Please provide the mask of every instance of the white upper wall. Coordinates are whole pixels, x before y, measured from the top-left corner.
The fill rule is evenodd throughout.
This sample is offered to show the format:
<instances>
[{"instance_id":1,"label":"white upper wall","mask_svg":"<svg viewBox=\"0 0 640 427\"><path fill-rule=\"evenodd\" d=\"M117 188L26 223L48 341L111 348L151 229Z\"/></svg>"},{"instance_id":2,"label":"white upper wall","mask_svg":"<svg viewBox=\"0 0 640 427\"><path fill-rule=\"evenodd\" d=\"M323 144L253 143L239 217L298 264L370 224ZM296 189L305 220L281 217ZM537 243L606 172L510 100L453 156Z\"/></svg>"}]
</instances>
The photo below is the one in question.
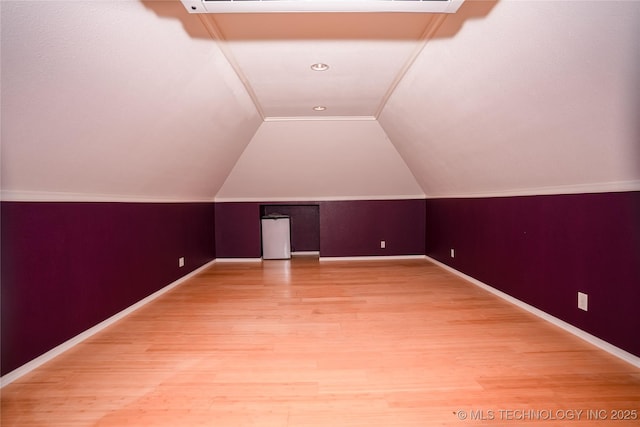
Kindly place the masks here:
<instances>
[{"instance_id":1,"label":"white upper wall","mask_svg":"<svg viewBox=\"0 0 640 427\"><path fill-rule=\"evenodd\" d=\"M152 9L137 1L58 2L2 1L2 195L4 200L100 200L104 199L163 200L212 200L235 162L262 121L242 84L214 41L209 38L197 16L189 16L179 2L155 2ZM179 17L190 26L191 36L173 16Z\"/></svg>"},{"instance_id":2,"label":"white upper wall","mask_svg":"<svg viewBox=\"0 0 640 427\"><path fill-rule=\"evenodd\" d=\"M485 18L467 20L457 34L453 29L465 14L472 14L474 8L483 7L477 2L466 2L456 15L449 15L433 40L429 41L384 108L379 121L429 196L493 194L523 194L640 189L640 1L498 1Z\"/></svg>"},{"instance_id":3,"label":"white upper wall","mask_svg":"<svg viewBox=\"0 0 640 427\"><path fill-rule=\"evenodd\" d=\"M373 120L311 120L307 121L268 121L263 123L233 169L217 196L215 200L255 200L264 201L293 200L413 198L424 198L424 193L378 123Z\"/></svg>"}]
</instances>

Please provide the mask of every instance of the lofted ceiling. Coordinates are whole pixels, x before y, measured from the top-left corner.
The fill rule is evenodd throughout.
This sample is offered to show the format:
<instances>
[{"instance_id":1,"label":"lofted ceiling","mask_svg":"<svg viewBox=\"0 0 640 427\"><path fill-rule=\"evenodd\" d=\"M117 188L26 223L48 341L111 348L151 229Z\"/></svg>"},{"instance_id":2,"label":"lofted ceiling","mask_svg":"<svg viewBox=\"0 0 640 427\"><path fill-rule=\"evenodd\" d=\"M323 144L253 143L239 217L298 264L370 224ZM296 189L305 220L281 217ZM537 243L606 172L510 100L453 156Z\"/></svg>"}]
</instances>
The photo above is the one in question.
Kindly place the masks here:
<instances>
[{"instance_id":1,"label":"lofted ceiling","mask_svg":"<svg viewBox=\"0 0 640 427\"><path fill-rule=\"evenodd\" d=\"M423 50L392 95L378 119L428 196L492 196L640 190L640 124L640 2L614 1L499 1L483 19L466 20L461 27L448 18ZM439 37L443 34L456 34L452 37Z\"/></svg>"},{"instance_id":2,"label":"lofted ceiling","mask_svg":"<svg viewBox=\"0 0 640 427\"><path fill-rule=\"evenodd\" d=\"M218 42L228 61L234 68L264 119L311 118L336 117L377 118L395 87L413 63L427 41L435 36L438 29L449 13L345 13L325 12L321 13L227 13L198 15L211 37ZM469 5L449 21L460 27L465 20L481 17L489 13L496 1L488 1ZM313 71L313 64L324 64L329 67L324 71ZM369 4L411 4L406 2L374 1ZM447 4L447 1L429 1L433 4ZM155 8L155 3L147 2L148 7ZM281 3L276 1L265 3L269 5ZM303 2L299 3L318 4L323 2ZM184 21L191 17L177 16ZM454 34L440 34L449 38ZM463 3L457 0L456 8ZM314 107L324 107L320 112Z\"/></svg>"},{"instance_id":3,"label":"lofted ceiling","mask_svg":"<svg viewBox=\"0 0 640 427\"><path fill-rule=\"evenodd\" d=\"M189 14L179 0L109 0L94 2L8 0L0 2L2 57L2 198L8 200L174 200L179 201L283 198L442 197L640 189L640 46L640 1L560 1L466 0L455 14L403 13L293 13ZM271 164L270 180L261 180L260 161ZM284 180L275 171L295 170L296 175ZM316 62L330 66L325 72L310 69Z\"/></svg>"},{"instance_id":4,"label":"lofted ceiling","mask_svg":"<svg viewBox=\"0 0 640 427\"><path fill-rule=\"evenodd\" d=\"M382 14L307 13L302 14L235 14L201 15L202 20L222 39L225 54L247 87L264 118L347 116L352 117L377 117L389 95L423 45L425 39L442 18L434 14ZM330 67L324 71L313 71L311 65L321 63ZM326 107L325 111L313 111L314 106Z\"/></svg>"}]
</instances>

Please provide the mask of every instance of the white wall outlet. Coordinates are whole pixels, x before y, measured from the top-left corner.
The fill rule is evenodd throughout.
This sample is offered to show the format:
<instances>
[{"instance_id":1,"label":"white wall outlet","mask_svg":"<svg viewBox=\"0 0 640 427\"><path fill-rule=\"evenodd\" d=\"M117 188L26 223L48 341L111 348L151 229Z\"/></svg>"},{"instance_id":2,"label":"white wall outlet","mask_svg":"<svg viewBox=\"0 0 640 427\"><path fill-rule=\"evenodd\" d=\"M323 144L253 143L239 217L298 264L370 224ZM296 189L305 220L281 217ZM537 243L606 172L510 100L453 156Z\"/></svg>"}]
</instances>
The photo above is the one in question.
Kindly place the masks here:
<instances>
[{"instance_id":1,"label":"white wall outlet","mask_svg":"<svg viewBox=\"0 0 640 427\"><path fill-rule=\"evenodd\" d=\"M578 292L578 308L585 311L588 311L588 294L580 292Z\"/></svg>"},{"instance_id":2,"label":"white wall outlet","mask_svg":"<svg viewBox=\"0 0 640 427\"><path fill-rule=\"evenodd\" d=\"M185 263L185 261L184 257L180 257L178 261L178 266L180 267L184 267Z\"/></svg>"},{"instance_id":3,"label":"white wall outlet","mask_svg":"<svg viewBox=\"0 0 640 427\"><path fill-rule=\"evenodd\" d=\"M386 248L386 241L382 240L380 242L380 248L382 248L382 249Z\"/></svg>"},{"instance_id":4,"label":"white wall outlet","mask_svg":"<svg viewBox=\"0 0 640 427\"><path fill-rule=\"evenodd\" d=\"M451 258L455 258L455 249L451 248L453 249L450 249L450 256Z\"/></svg>"}]
</instances>

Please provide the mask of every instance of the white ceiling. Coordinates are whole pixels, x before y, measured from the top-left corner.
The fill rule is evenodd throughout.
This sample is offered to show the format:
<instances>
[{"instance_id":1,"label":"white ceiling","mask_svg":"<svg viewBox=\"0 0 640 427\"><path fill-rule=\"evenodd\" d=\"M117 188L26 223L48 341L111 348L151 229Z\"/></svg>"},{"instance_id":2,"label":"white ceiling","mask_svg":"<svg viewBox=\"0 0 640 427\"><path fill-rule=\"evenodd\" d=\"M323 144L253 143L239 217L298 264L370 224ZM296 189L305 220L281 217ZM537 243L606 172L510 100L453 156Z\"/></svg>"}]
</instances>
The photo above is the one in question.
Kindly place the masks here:
<instances>
[{"instance_id":1,"label":"white ceiling","mask_svg":"<svg viewBox=\"0 0 640 427\"><path fill-rule=\"evenodd\" d=\"M451 38L437 37L430 41L387 103L378 120L429 196L450 196L532 194L640 189L640 2L582 1L500 1L483 19L466 21L462 27L449 32L447 19L438 31L456 34Z\"/></svg>"},{"instance_id":2,"label":"white ceiling","mask_svg":"<svg viewBox=\"0 0 640 427\"><path fill-rule=\"evenodd\" d=\"M4 200L213 200L218 194L226 199L280 195L293 198L425 195L454 196L640 189L640 25L640 1L465 1L456 14L341 13L189 15L179 1L107 0L98 2L1 0L2 97L1 186ZM339 187L321 171L300 181L257 192L244 168L241 179L231 178L234 166L248 165L255 133L264 162L276 161L268 145L283 147L282 131L290 135L313 134L307 141L325 164L341 151L320 136L338 135L346 121L374 121L407 167L395 165L389 179L398 185L379 190L371 172L388 164L375 156L388 148L370 150L359 124L348 127L357 140L367 173L344 172ZM331 69L314 73L309 65L325 61ZM302 152L290 161L302 164L309 159ZM326 105L327 111L313 112L314 105ZM314 120L325 120L321 127L309 124Z\"/></svg>"},{"instance_id":3,"label":"white ceiling","mask_svg":"<svg viewBox=\"0 0 640 427\"><path fill-rule=\"evenodd\" d=\"M370 117L377 116L388 96L422 46L428 31L440 21L440 15L428 14L382 14L306 13L301 14L238 14L200 15L204 22L222 42L223 51L251 93L258 108L266 119L277 117L312 117L335 116ZM324 63L331 67L326 71L312 71L311 64ZM317 105L326 106L326 111L315 112L312 108Z\"/></svg>"},{"instance_id":4,"label":"white ceiling","mask_svg":"<svg viewBox=\"0 0 640 427\"><path fill-rule=\"evenodd\" d=\"M153 4L155 12L136 1L77 2L73 1L1 1L2 59L2 199L38 200L212 200L262 121L245 89L215 43L211 41L201 23L194 16L187 34L179 20L161 18L157 14L180 14L184 8L178 3L161 1Z\"/></svg>"}]
</instances>

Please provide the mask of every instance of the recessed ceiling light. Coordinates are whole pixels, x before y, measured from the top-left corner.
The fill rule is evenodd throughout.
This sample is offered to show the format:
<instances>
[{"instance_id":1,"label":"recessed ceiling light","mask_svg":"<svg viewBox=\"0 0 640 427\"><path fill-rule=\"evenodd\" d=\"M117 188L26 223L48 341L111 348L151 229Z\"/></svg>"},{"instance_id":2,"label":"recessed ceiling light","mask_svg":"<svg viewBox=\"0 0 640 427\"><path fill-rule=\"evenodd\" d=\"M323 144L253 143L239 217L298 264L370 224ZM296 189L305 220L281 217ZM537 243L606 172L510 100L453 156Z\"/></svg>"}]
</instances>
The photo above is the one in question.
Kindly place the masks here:
<instances>
[{"instance_id":1,"label":"recessed ceiling light","mask_svg":"<svg viewBox=\"0 0 640 427\"><path fill-rule=\"evenodd\" d=\"M324 106L320 106L320 105L318 106L314 106L313 109L315 111L323 111L327 109L328 108Z\"/></svg>"},{"instance_id":2,"label":"recessed ceiling light","mask_svg":"<svg viewBox=\"0 0 640 427\"><path fill-rule=\"evenodd\" d=\"M329 69L329 65L328 65L324 63L316 63L311 65L311 69L315 71L325 71Z\"/></svg>"}]
</instances>

